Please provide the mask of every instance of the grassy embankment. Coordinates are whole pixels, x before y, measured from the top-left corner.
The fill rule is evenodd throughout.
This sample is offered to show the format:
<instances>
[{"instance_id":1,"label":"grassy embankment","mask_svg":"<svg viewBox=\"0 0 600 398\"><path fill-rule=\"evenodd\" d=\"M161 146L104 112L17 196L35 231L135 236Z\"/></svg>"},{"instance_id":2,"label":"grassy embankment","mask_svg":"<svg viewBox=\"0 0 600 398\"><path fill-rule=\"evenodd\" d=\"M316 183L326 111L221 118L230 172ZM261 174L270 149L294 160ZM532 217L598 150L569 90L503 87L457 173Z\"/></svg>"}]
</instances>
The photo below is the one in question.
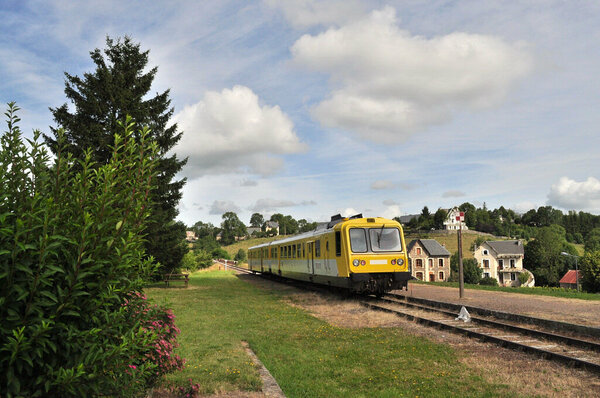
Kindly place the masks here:
<instances>
[{"instance_id":1,"label":"grassy embankment","mask_svg":"<svg viewBox=\"0 0 600 398\"><path fill-rule=\"evenodd\" d=\"M242 347L241 341L246 341L274 376L288 397L338 396L357 397L446 396L515 396L509 387L502 384L490 384L474 371L459 362L459 355L452 348L407 334L401 329L366 328L346 329L333 326L282 300L284 294L259 289L224 271L197 272L191 276L189 288L147 289L148 297L158 301L168 300L176 316L176 322L181 331L178 353L188 360L184 371L169 377L170 382L186 385L189 378L202 386L202 392L245 390L259 390L261 385L258 375Z\"/></svg>"}]
</instances>

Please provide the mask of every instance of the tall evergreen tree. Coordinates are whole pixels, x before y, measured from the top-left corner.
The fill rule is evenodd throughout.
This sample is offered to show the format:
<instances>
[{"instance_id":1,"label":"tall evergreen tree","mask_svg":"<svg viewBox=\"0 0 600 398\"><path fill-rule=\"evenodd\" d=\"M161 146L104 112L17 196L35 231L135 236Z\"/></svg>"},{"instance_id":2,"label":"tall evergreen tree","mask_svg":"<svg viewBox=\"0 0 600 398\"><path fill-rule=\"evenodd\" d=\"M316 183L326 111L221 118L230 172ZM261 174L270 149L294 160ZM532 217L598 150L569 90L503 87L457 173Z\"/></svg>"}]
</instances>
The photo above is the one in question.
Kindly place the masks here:
<instances>
[{"instance_id":1,"label":"tall evergreen tree","mask_svg":"<svg viewBox=\"0 0 600 398\"><path fill-rule=\"evenodd\" d=\"M185 228L173 221L178 213L177 209L185 179L175 180L175 176L185 164L188 159L180 160L173 154L169 156L168 152L180 140L182 133L177 131L177 124L166 126L174 111L169 96L170 90L148 97L158 67L144 71L148 63L148 51L140 51L140 45L128 38L114 40L107 37L105 50L96 49L89 53L97 69L90 73L84 73L83 78L65 73L65 95L74 107L72 113L66 103L59 107L51 109L57 128L51 128L53 137L45 135L46 143L55 151L58 127L63 127L70 152L81 157L87 147L92 149L93 160L99 164L106 164L111 154L110 146L117 128L117 122L125 119L129 114L137 124L151 128L151 138L158 143L160 160L158 166L157 186L152 195L152 216L145 231L146 237L146 253L161 263L161 272L167 272L178 267L187 249L184 242Z\"/></svg>"}]
</instances>

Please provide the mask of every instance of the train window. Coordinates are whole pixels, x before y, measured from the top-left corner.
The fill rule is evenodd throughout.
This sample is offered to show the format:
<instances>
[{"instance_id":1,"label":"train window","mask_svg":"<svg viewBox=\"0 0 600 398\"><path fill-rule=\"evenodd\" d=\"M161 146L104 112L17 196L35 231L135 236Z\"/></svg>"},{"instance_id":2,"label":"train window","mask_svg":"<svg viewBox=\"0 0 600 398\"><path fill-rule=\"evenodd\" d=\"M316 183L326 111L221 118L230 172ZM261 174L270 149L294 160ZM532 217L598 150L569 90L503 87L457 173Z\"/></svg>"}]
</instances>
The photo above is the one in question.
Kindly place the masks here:
<instances>
[{"instance_id":1,"label":"train window","mask_svg":"<svg viewBox=\"0 0 600 398\"><path fill-rule=\"evenodd\" d=\"M306 250L305 243L302 243L302 248L303 258L306 258Z\"/></svg>"},{"instance_id":2,"label":"train window","mask_svg":"<svg viewBox=\"0 0 600 398\"><path fill-rule=\"evenodd\" d=\"M353 228L349 230L350 238L350 242L352 251L356 253L362 253L367 252L367 244L365 230L361 228Z\"/></svg>"},{"instance_id":3,"label":"train window","mask_svg":"<svg viewBox=\"0 0 600 398\"><path fill-rule=\"evenodd\" d=\"M329 252L329 241L326 241L326 251Z\"/></svg>"},{"instance_id":4,"label":"train window","mask_svg":"<svg viewBox=\"0 0 600 398\"><path fill-rule=\"evenodd\" d=\"M399 231L397 228L373 228L369 229L369 232L372 250L375 252L400 251L402 250L402 246Z\"/></svg>"},{"instance_id":5,"label":"train window","mask_svg":"<svg viewBox=\"0 0 600 398\"><path fill-rule=\"evenodd\" d=\"M336 231L335 234L335 244L336 256L341 256L341 233L340 231Z\"/></svg>"},{"instance_id":6,"label":"train window","mask_svg":"<svg viewBox=\"0 0 600 398\"><path fill-rule=\"evenodd\" d=\"M302 255L301 248L301 244L297 244L296 249L297 247L297 258L301 258L301 253Z\"/></svg>"},{"instance_id":7,"label":"train window","mask_svg":"<svg viewBox=\"0 0 600 398\"><path fill-rule=\"evenodd\" d=\"M316 240L315 243L315 257L320 257L320 240Z\"/></svg>"}]
</instances>

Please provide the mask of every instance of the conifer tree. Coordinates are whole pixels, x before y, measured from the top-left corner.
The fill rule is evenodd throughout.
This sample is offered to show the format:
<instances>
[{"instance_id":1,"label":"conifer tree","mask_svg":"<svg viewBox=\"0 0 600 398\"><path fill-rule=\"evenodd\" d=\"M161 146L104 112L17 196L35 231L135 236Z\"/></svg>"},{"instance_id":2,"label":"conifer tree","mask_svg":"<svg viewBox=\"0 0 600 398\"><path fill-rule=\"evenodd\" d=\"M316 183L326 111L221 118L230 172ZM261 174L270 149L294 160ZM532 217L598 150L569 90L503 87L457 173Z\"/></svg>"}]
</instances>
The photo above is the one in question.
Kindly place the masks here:
<instances>
[{"instance_id":1,"label":"conifer tree","mask_svg":"<svg viewBox=\"0 0 600 398\"><path fill-rule=\"evenodd\" d=\"M46 142L55 152L58 127L62 128L70 151L77 157L82 157L88 147L92 149L92 159L100 165L107 163L110 156L110 145L113 141L118 122L125 120L126 115L130 115L137 124L151 128L151 138L158 143L160 160L158 165L157 186L152 195L152 214L146 230L146 253L161 263L161 272L169 272L178 267L187 249L184 242L185 227L173 221L178 213L177 209L185 179L175 180L175 176L188 160L178 160L175 154L168 155L169 150L180 140L182 133L177 131L177 124L167 125L174 112L169 97L170 89L152 96L148 95L157 72L157 66L146 71L149 51L140 51L140 45L128 38L114 40L107 36L105 50L96 49L89 54L97 69L80 77L65 72L65 95L72 105L71 111L67 103L57 108L50 108L57 126L51 129L53 137L45 135Z\"/></svg>"}]
</instances>

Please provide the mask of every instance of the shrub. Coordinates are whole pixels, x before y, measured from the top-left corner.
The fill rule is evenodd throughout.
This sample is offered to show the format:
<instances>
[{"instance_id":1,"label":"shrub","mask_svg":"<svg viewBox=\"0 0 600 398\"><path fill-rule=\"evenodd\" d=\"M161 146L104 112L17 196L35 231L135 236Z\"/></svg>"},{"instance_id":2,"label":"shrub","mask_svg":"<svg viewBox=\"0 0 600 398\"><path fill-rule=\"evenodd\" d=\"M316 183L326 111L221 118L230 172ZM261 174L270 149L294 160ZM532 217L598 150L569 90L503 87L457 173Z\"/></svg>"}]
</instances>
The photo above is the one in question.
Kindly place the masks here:
<instances>
[{"instance_id":1,"label":"shrub","mask_svg":"<svg viewBox=\"0 0 600 398\"><path fill-rule=\"evenodd\" d=\"M246 252L242 249L240 248L234 258L235 261L242 262L246 260Z\"/></svg>"},{"instance_id":2,"label":"shrub","mask_svg":"<svg viewBox=\"0 0 600 398\"><path fill-rule=\"evenodd\" d=\"M492 277L486 276L488 277L484 277L479 281L479 285L494 286L498 286L498 283L496 279Z\"/></svg>"},{"instance_id":3,"label":"shrub","mask_svg":"<svg viewBox=\"0 0 600 398\"><path fill-rule=\"evenodd\" d=\"M156 269L152 259L145 259L142 233L148 213L148 196L153 186L156 163L156 144L148 142L148 128L136 131L129 117L122 126L123 133L115 136L110 162L104 165L93 164L89 150L82 160L75 161L66 151L59 130L58 151L52 164L46 149L39 143L40 133L36 131L32 140L25 144L18 126L17 107L11 102L7 111L8 129L0 139L0 320L0 396L133 396L141 394L157 370L157 364L137 359L155 343L160 333L149 333L144 318L130 318L125 303L130 292L141 291L144 281Z\"/></svg>"},{"instance_id":4,"label":"shrub","mask_svg":"<svg viewBox=\"0 0 600 398\"><path fill-rule=\"evenodd\" d=\"M520 285L524 285L528 282L529 278L529 273L525 271L523 272L521 272L518 276L518 278Z\"/></svg>"}]
</instances>

